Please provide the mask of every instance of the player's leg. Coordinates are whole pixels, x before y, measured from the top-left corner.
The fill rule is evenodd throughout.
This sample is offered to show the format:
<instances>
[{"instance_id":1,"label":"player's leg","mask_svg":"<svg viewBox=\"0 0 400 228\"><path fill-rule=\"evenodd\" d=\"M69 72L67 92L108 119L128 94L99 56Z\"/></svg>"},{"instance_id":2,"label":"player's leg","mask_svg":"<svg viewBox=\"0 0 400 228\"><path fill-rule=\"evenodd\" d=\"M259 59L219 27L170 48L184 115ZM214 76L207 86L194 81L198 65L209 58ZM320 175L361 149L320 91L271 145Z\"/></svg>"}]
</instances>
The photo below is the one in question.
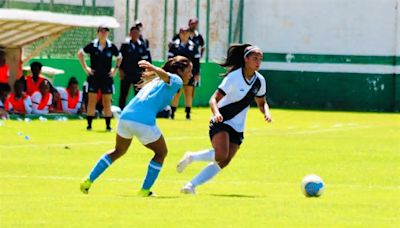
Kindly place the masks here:
<instances>
[{"instance_id":1,"label":"player's leg","mask_svg":"<svg viewBox=\"0 0 400 228\"><path fill-rule=\"evenodd\" d=\"M177 167L177 172L179 173L183 172L186 167L193 162L204 161L209 161L207 162L215 161L215 151L212 147L211 149L207 149L195 152L190 152L190 151L185 153L182 159L178 162Z\"/></svg>"},{"instance_id":2,"label":"player's leg","mask_svg":"<svg viewBox=\"0 0 400 228\"><path fill-rule=\"evenodd\" d=\"M112 98L112 94L103 94L102 96L102 100L104 116L106 125L106 130L111 131L112 129L110 125L111 125L112 112L111 111Z\"/></svg>"},{"instance_id":3,"label":"player's leg","mask_svg":"<svg viewBox=\"0 0 400 228\"><path fill-rule=\"evenodd\" d=\"M229 154L227 158L225 160L218 162L219 167L222 169L223 169L228 165L235 155L239 149L240 147L241 146L235 143L230 142L229 147Z\"/></svg>"},{"instance_id":4,"label":"player's leg","mask_svg":"<svg viewBox=\"0 0 400 228\"><path fill-rule=\"evenodd\" d=\"M119 102L119 106L121 109L122 110L125 106L126 105L126 101L129 91L131 83L130 82L127 78L123 78L125 79L120 80L120 93Z\"/></svg>"},{"instance_id":5,"label":"player's leg","mask_svg":"<svg viewBox=\"0 0 400 228\"><path fill-rule=\"evenodd\" d=\"M91 130L92 128L92 122L95 116L95 111L97 100L97 93L93 92L89 92L88 94L88 98L87 115L87 130Z\"/></svg>"},{"instance_id":6,"label":"player's leg","mask_svg":"<svg viewBox=\"0 0 400 228\"><path fill-rule=\"evenodd\" d=\"M154 184L162 167L164 160L166 157L168 152L165 140L163 136L161 135L156 141L146 144L145 146L154 152L154 155L148 166L147 172L141 190L139 191L139 195L142 196L148 196L152 195L151 188Z\"/></svg>"},{"instance_id":7,"label":"player's leg","mask_svg":"<svg viewBox=\"0 0 400 228\"><path fill-rule=\"evenodd\" d=\"M179 100L183 90L181 88L176 95L175 93L175 95L172 100L171 103L171 118L174 119L176 110L179 104Z\"/></svg>"},{"instance_id":8,"label":"player's leg","mask_svg":"<svg viewBox=\"0 0 400 228\"><path fill-rule=\"evenodd\" d=\"M230 142L229 141L229 133L226 131L220 131L212 136L212 145L215 151L215 160L207 165L202 171L183 187L181 191L188 194L195 194L195 187L199 186L199 185L203 184L211 179L220 172L221 168L218 163L222 162L228 159L229 157Z\"/></svg>"},{"instance_id":9,"label":"player's leg","mask_svg":"<svg viewBox=\"0 0 400 228\"><path fill-rule=\"evenodd\" d=\"M86 194L87 194L90 188L92 183L114 162L119 158L126 153L131 143L132 139L133 138L124 138L117 134L116 139L116 144L113 150L111 150L105 154L101 156L91 171L86 179L81 183L80 187L82 192Z\"/></svg>"},{"instance_id":10,"label":"player's leg","mask_svg":"<svg viewBox=\"0 0 400 228\"><path fill-rule=\"evenodd\" d=\"M188 119L188 121L191 117L190 112L191 114L191 109L193 100L193 96L194 86L188 85L183 87L185 99L185 105L186 119Z\"/></svg>"}]
</instances>

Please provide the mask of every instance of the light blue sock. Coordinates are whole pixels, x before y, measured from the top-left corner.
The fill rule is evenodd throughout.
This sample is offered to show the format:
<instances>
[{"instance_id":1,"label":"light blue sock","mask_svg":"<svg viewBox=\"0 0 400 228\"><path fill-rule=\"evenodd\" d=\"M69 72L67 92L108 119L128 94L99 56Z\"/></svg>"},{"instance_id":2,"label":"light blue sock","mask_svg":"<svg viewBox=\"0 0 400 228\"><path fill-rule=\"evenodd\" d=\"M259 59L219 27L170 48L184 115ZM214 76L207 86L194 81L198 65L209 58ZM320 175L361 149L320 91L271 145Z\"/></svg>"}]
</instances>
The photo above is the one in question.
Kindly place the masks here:
<instances>
[{"instance_id":1,"label":"light blue sock","mask_svg":"<svg viewBox=\"0 0 400 228\"><path fill-rule=\"evenodd\" d=\"M219 173L221 169L219 166L216 162L211 162L213 163L210 163L196 176L190 181L193 184L191 185L197 186L202 184L208 181L214 177L215 175Z\"/></svg>"},{"instance_id":2,"label":"light blue sock","mask_svg":"<svg viewBox=\"0 0 400 228\"><path fill-rule=\"evenodd\" d=\"M148 168L146 176L142 186L142 190L143 189L149 190L153 185L158 176L159 173L162 167L162 164L156 162L152 160L151 160L148 166Z\"/></svg>"},{"instance_id":3,"label":"light blue sock","mask_svg":"<svg viewBox=\"0 0 400 228\"><path fill-rule=\"evenodd\" d=\"M112 160L108 154L104 154L97 162L95 166L93 168L89 175L89 178L91 182L94 182L105 170L106 169L111 165L113 161Z\"/></svg>"}]
</instances>

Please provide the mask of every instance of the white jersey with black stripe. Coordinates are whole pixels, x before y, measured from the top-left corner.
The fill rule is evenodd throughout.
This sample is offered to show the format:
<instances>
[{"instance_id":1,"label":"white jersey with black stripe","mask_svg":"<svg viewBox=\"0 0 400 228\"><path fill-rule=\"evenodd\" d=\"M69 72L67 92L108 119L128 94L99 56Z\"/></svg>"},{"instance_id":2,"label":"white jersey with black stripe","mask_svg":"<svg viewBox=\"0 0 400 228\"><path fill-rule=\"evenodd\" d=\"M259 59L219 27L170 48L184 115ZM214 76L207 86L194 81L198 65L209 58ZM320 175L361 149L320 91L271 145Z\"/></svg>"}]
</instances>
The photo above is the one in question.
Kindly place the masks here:
<instances>
[{"instance_id":1,"label":"white jersey with black stripe","mask_svg":"<svg viewBox=\"0 0 400 228\"><path fill-rule=\"evenodd\" d=\"M218 107L221 108L229 105L233 103L239 102L244 99L249 92L253 85L258 79L261 84L260 88L254 96L261 97L266 96L266 83L265 79L261 74L256 71L253 77L249 81L245 78L242 72L242 68L239 68L226 76L218 87L219 91L225 95L218 103ZM241 110L234 110L240 112L232 118L228 120L224 120L224 123L230 126L238 132L243 132L245 127L245 121L249 107L249 105Z\"/></svg>"}]
</instances>

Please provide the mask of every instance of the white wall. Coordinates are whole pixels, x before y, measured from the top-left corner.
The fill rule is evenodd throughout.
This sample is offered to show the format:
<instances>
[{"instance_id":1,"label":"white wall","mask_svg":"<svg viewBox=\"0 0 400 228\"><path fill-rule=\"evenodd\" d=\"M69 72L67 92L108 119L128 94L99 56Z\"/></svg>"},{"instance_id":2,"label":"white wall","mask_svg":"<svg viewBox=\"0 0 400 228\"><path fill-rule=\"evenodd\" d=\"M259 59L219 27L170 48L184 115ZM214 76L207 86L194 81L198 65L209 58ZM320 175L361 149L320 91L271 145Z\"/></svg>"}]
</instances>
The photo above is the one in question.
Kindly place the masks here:
<instances>
[{"instance_id":1,"label":"white wall","mask_svg":"<svg viewBox=\"0 0 400 228\"><path fill-rule=\"evenodd\" d=\"M149 39L153 57L155 59L163 59L162 55L165 47L163 38L164 26L164 0L139 0L138 18L144 23L144 36ZM229 13L229 0L211 0L209 43L209 60L221 59L226 53L228 47ZM182 26L187 25L189 19L196 16L196 0L179 0L177 15L177 30ZM119 7L114 7L115 16L121 27L113 32L116 38L115 41L118 44L124 40L125 35L125 10L126 0L114 0L114 5ZM173 31L174 5L174 1L168 1L167 24L167 41L169 41L177 31ZM207 1L200 1L199 22L199 30L206 41L206 25ZM129 27L133 23L134 13L134 0L130 0L130 12ZM233 21L236 21L239 0L234 0L234 6Z\"/></svg>"},{"instance_id":2,"label":"white wall","mask_svg":"<svg viewBox=\"0 0 400 228\"><path fill-rule=\"evenodd\" d=\"M56 4L77 5L83 5L83 0L53 0L53 3ZM96 0L96 6L101 6L112 7L114 3L113 0ZM42 1L40 0L19 0L20 2L39 3ZM86 0L85 4L87 5L85 6L92 6L92 0ZM52 1L48 0L45 0L42 2L46 3L50 3Z\"/></svg>"},{"instance_id":3,"label":"white wall","mask_svg":"<svg viewBox=\"0 0 400 228\"><path fill-rule=\"evenodd\" d=\"M371 55L395 55L397 49L398 55L399 37L399 23L396 19L396 4L399 4L399 0L246 0L244 18L244 41L256 44L266 52L291 53Z\"/></svg>"}]
</instances>

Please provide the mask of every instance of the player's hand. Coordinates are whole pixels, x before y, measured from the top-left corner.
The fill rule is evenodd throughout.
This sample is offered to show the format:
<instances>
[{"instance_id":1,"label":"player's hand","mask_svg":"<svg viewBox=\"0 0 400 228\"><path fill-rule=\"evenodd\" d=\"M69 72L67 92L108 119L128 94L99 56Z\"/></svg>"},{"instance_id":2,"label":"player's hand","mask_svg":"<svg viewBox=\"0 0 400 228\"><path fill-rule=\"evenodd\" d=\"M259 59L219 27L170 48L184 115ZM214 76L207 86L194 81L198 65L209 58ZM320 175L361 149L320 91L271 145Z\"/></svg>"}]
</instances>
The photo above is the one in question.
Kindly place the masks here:
<instances>
[{"instance_id":1,"label":"player's hand","mask_svg":"<svg viewBox=\"0 0 400 228\"><path fill-rule=\"evenodd\" d=\"M119 76L120 80L123 80L125 76L125 75L124 71L120 69L119 72Z\"/></svg>"},{"instance_id":2,"label":"player's hand","mask_svg":"<svg viewBox=\"0 0 400 228\"><path fill-rule=\"evenodd\" d=\"M117 68L115 68L109 72L109 77L113 78L116 74L117 70Z\"/></svg>"},{"instance_id":3,"label":"player's hand","mask_svg":"<svg viewBox=\"0 0 400 228\"><path fill-rule=\"evenodd\" d=\"M153 71L155 70L155 66L152 65L152 64L145 60L142 60L138 62L138 66L142 68L145 68L147 70Z\"/></svg>"},{"instance_id":4,"label":"player's hand","mask_svg":"<svg viewBox=\"0 0 400 228\"><path fill-rule=\"evenodd\" d=\"M265 113L265 119L268 123L272 122L272 117L270 113Z\"/></svg>"},{"instance_id":5,"label":"player's hand","mask_svg":"<svg viewBox=\"0 0 400 228\"><path fill-rule=\"evenodd\" d=\"M218 114L215 114L213 118L214 122L223 122L223 117L220 113L216 113Z\"/></svg>"},{"instance_id":6,"label":"player's hand","mask_svg":"<svg viewBox=\"0 0 400 228\"><path fill-rule=\"evenodd\" d=\"M85 71L88 76L94 75L94 73L95 71L89 67L86 67Z\"/></svg>"}]
</instances>

